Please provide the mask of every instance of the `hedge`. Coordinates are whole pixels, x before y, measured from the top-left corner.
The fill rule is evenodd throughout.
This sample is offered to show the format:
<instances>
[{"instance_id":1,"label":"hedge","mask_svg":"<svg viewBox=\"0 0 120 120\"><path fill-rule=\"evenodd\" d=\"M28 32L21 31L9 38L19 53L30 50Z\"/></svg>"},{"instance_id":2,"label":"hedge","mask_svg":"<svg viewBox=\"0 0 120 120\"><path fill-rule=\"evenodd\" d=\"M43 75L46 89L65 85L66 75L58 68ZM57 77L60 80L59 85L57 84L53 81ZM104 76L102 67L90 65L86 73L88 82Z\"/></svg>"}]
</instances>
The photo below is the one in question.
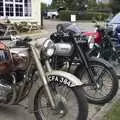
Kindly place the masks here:
<instances>
[{"instance_id":1,"label":"hedge","mask_svg":"<svg viewBox=\"0 0 120 120\"><path fill-rule=\"evenodd\" d=\"M59 15L59 19L65 21L69 21L70 20L70 16L71 14L75 14L78 21L79 20L93 20L94 19L102 21L106 20L109 16L109 14L108 13L96 12L88 12L80 13L77 11L61 11Z\"/></svg>"}]
</instances>

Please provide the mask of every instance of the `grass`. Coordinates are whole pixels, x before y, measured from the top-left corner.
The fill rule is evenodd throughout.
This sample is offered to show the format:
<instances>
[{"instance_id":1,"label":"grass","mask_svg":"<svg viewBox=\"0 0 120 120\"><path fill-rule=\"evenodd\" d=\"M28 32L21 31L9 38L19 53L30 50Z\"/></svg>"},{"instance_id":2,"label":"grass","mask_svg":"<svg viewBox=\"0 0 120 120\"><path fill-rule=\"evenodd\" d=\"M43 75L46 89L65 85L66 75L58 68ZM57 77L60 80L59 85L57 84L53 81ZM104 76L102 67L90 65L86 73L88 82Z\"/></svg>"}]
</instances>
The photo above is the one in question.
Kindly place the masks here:
<instances>
[{"instance_id":1,"label":"grass","mask_svg":"<svg viewBox=\"0 0 120 120\"><path fill-rule=\"evenodd\" d=\"M120 120L120 102L118 102L113 105L111 110L104 116L104 120Z\"/></svg>"}]
</instances>

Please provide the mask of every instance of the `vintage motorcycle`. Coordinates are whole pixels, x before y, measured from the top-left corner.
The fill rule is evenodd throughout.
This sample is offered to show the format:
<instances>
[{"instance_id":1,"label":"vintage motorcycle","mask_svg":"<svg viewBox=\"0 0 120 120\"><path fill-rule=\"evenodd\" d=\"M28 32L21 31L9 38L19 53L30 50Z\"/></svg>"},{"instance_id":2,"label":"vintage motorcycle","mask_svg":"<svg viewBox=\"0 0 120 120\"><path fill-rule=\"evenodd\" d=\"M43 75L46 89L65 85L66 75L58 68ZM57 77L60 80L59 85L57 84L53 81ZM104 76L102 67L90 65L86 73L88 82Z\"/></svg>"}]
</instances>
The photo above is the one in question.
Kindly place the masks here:
<instances>
[{"instance_id":1,"label":"vintage motorcycle","mask_svg":"<svg viewBox=\"0 0 120 120\"><path fill-rule=\"evenodd\" d=\"M118 42L119 44L119 40L118 38L114 36L114 32L109 29L105 28L107 29L101 27L100 25L96 25L96 31L94 32L85 32L84 35L85 36L88 38L88 43L90 47L88 48L90 48L89 55L91 56L95 56L99 58L99 57L104 59L112 63L116 62L119 63L120 63L120 48Z\"/></svg>"},{"instance_id":2,"label":"vintage motorcycle","mask_svg":"<svg viewBox=\"0 0 120 120\"><path fill-rule=\"evenodd\" d=\"M38 88L35 95L34 100L34 107L33 111L37 120L68 120L66 119L75 120L87 120L88 110L88 105L82 89L83 83L77 78L71 74L66 72L54 70L52 70L48 60L54 53L55 49L55 45L50 39L42 38L38 38L34 40L31 40L30 38L26 38L22 40L15 41L15 46L17 47L13 47L9 49L4 43L0 42L0 104L14 105L17 104L25 98L29 93L33 85L37 82Z\"/></svg>"},{"instance_id":3,"label":"vintage motorcycle","mask_svg":"<svg viewBox=\"0 0 120 120\"><path fill-rule=\"evenodd\" d=\"M81 31L79 27L74 24L69 24L69 23L61 26L64 26L61 28L60 29L61 25L58 26L57 27L57 32L51 34L50 38L56 43L56 51L54 56L52 56L52 65L54 69L63 69L66 71L72 72L75 75L83 82L85 83L84 88L85 94L89 102L96 104L104 104L111 100L116 94L116 93L118 89L118 79L116 75L116 73L113 67L113 66L103 59L92 57L91 58L88 54L89 49L88 42L84 40L83 41L83 36L81 36Z\"/></svg>"}]
</instances>

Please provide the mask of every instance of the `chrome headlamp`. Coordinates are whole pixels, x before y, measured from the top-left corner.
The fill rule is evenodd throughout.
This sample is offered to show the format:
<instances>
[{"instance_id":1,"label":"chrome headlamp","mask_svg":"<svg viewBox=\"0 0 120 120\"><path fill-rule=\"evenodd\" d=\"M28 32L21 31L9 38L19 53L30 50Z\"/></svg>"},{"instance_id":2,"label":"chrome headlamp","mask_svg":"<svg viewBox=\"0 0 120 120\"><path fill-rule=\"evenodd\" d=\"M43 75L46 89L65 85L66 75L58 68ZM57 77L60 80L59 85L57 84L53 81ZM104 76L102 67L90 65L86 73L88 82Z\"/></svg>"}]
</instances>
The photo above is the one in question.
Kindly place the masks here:
<instances>
[{"instance_id":1,"label":"chrome headlamp","mask_svg":"<svg viewBox=\"0 0 120 120\"><path fill-rule=\"evenodd\" d=\"M48 39L44 41L42 48L42 54L47 57L50 57L54 54L55 50L55 45L53 41L49 39Z\"/></svg>"}]
</instances>

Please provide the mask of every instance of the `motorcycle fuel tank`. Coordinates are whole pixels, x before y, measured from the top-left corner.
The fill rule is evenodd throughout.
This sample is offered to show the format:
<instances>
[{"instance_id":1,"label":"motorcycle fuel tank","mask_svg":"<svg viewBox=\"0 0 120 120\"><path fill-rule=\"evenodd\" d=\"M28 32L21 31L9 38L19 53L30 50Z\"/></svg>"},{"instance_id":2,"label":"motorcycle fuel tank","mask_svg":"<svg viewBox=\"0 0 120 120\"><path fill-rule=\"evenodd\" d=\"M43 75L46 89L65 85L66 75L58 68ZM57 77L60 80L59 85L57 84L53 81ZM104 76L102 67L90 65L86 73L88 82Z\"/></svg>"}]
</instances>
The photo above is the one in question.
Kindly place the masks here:
<instances>
[{"instance_id":1,"label":"motorcycle fuel tank","mask_svg":"<svg viewBox=\"0 0 120 120\"><path fill-rule=\"evenodd\" d=\"M12 55L14 64L15 64L17 70L18 69L24 70L28 67L29 61L29 57L28 48L11 48L10 51Z\"/></svg>"},{"instance_id":2,"label":"motorcycle fuel tank","mask_svg":"<svg viewBox=\"0 0 120 120\"><path fill-rule=\"evenodd\" d=\"M72 44L68 43L57 43L55 44L56 50L55 51L55 55L64 56L71 56L74 50L74 48Z\"/></svg>"}]
</instances>

